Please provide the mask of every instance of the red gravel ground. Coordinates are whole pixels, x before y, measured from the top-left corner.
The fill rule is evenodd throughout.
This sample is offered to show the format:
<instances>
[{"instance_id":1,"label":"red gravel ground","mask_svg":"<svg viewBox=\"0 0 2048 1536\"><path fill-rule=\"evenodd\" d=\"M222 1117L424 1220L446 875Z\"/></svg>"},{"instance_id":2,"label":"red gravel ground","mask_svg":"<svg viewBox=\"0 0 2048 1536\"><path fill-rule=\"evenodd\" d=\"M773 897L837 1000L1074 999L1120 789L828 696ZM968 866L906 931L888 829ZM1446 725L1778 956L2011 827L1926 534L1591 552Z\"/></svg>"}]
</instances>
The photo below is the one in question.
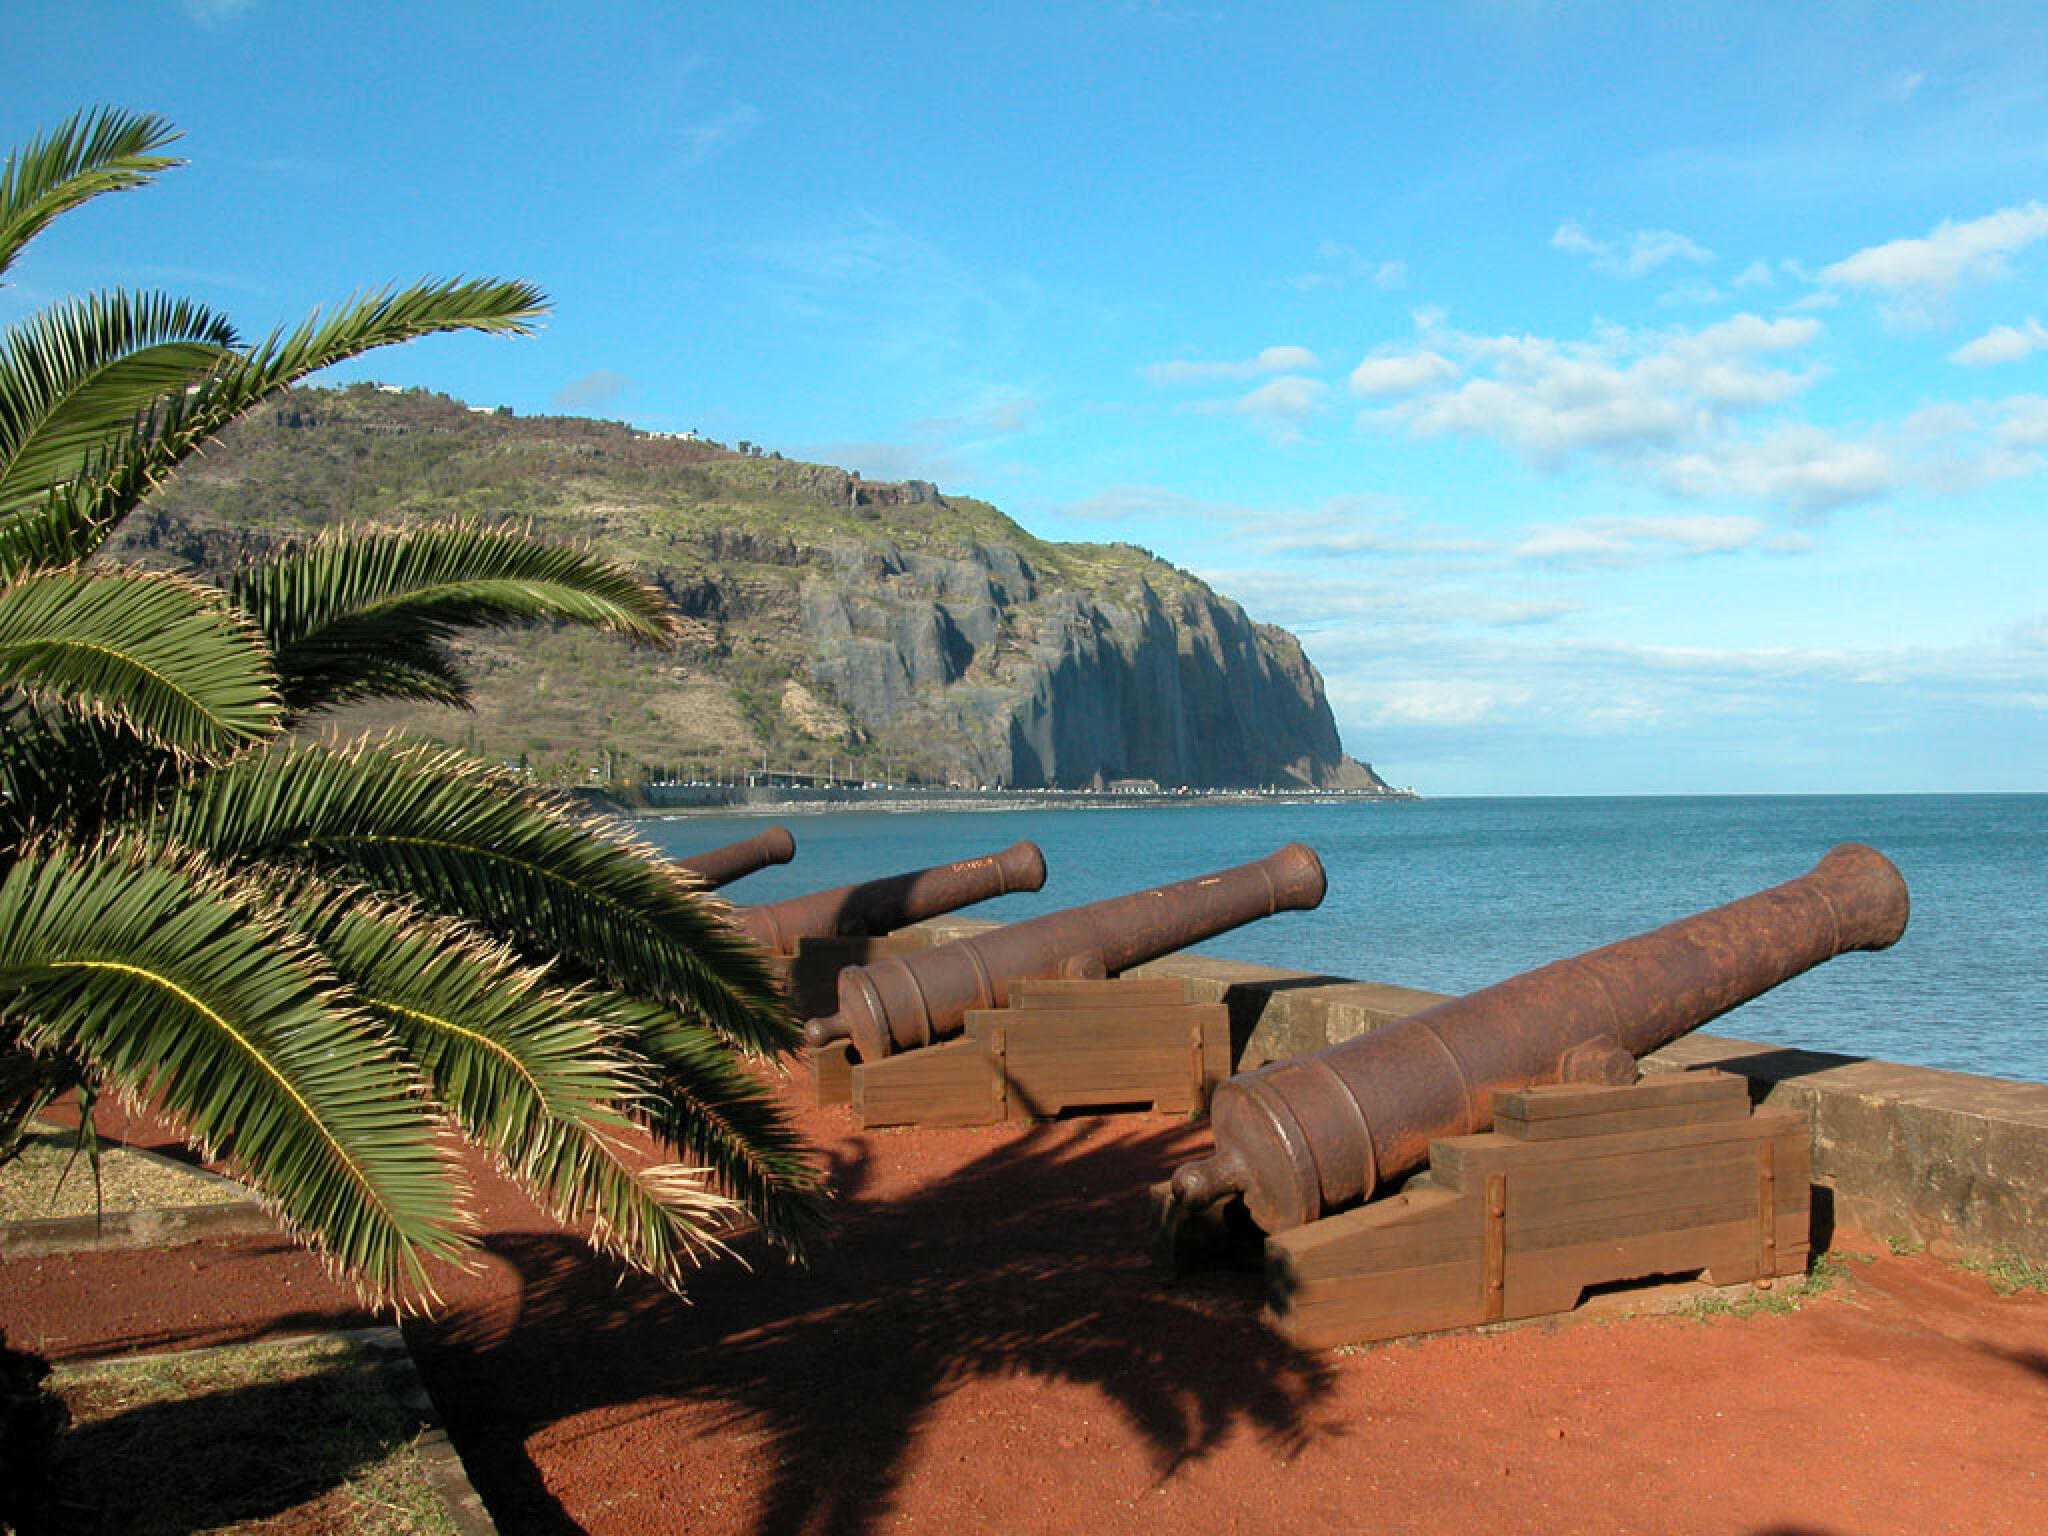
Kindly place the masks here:
<instances>
[{"instance_id":1,"label":"red gravel ground","mask_svg":"<svg viewBox=\"0 0 2048 1536\"><path fill-rule=\"evenodd\" d=\"M1849 1276L1795 1314L1548 1324L1313 1355L1293 1351L1259 1326L1255 1277L1218 1275L1166 1290L1148 1273L1140 1191L1206 1143L1199 1127L1139 1118L1076 1120L1033 1128L855 1133L844 1109L799 1111L835 1169L837 1238L807 1271L762 1253L703 1272L686 1304L605 1264L500 1187L490 1189L487 1252L477 1272L451 1281L442 1313L407 1330L457 1447L506 1534L1275 1531L1744 1533L1749 1536L2048 1531L2048 1296L1997 1297L1981 1276L1836 1236ZM135 1254L83 1255L0 1265L0 1322L11 1341L60 1359L225 1342L363 1320L312 1259L280 1242L246 1240Z\"/></svg>"}]
</instances>

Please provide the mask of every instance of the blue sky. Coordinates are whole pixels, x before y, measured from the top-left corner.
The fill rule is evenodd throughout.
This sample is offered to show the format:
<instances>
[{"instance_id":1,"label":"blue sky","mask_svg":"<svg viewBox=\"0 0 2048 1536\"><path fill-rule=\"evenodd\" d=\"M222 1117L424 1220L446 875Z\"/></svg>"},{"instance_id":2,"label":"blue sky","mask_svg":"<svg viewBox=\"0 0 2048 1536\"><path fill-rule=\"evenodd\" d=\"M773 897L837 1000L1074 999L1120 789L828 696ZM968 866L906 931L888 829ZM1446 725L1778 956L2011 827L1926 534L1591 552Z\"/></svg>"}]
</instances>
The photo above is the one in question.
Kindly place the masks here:
<instances>
[{"instance_id":1,"label":"blue sky","mask_svg":"<svg viewBox=\"0 0 2048 1536\"><path fill-rule=\"evenodd\" d=\"M8 22L13 65L0 119L11 145L82 105L110 102L171 116L191 164L144 193L103 200L45 235L0 291L0 320L88 286L164 287L217 305L255 334L377 282L462 273L529 277L551 294L553 316L533 340L431 339L344 370L526 412L567 411L710 435L988 498L1040 536L1141 543L1302 637L1323 674L1347 749L1424 794L2048 790L2048 24L2048 7L2015 5L1121 4L294 5L265 0L115 5L29 1Z\"/></svg>"}]
</instances>

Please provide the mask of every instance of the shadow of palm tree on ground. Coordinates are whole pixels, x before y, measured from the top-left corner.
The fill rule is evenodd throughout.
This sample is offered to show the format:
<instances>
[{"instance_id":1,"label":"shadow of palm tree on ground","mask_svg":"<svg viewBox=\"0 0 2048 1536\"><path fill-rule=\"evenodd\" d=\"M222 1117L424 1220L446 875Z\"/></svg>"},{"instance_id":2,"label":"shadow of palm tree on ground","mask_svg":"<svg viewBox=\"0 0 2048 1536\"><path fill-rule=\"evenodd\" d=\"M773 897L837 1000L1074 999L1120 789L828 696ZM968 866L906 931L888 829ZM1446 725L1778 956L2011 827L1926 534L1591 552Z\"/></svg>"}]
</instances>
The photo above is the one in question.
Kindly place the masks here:
<instances>
[{"instance_id":1,"label":"shadow of palm tree on ground","mask_svg":"<svg viewBox=\"0 0 2048 1536\"><path fill-rule=\"evenodd\" d=\"M1142 1436L1161 1481L1244 1425L1289 1453L1315 1433L1308 1411L1331 1387L1329 1366L1286 1345L1257 1323L1257 1280L1237 1274L1165 1291L1150 1274L1140 1192L1191 1150L1186 1126L1131 1136L1128 1122L1067 1121L1010 1134L944 1181L896 1198L871 1197L877 1139L851 1143L833 1156L840 1220L831 1245L807 1271L777 1266L752 1275L726 1264L692 1278L690 1304L607 1268L570 1239L529 1233L493 1239L488 1246L520 1274L518 1302L497 1313L466 1312L412 1329L431 1386L478 1484L508 1529L564 1534L578 1529L520 1449L534 1433L593 1408L641 1405L652 1420L680 1405L712 1406L718 1429L766 1438L775 1470L755 1526L765 1536L803 1531L858 1536L885 1521L921 1428L946 1394L975 1379L1026 1376L1096 1387ZM675 1518L686 1520L698 1489L673 1488ZM674 1433L702 1433L705 1415L696 1412ZM1017 1455L1055 1457L1055 1448L1020 1446Z\"/></svg>"}]
</instances>

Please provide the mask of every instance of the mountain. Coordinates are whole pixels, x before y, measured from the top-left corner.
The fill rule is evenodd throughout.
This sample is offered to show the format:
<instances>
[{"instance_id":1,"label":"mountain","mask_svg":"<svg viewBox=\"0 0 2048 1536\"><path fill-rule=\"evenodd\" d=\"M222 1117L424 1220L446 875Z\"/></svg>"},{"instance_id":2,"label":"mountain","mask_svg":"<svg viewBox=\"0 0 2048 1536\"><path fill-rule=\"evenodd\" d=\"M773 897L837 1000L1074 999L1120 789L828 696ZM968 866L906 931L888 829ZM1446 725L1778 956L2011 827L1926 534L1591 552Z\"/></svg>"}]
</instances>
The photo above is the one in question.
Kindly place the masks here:
<instances>
[{"instance_id":1,"label":"mountain","mask_svg":"<svg viewBox=\"0 0 2048 1536\"><path fill-rule=\"evenodd\" d=\"M1257 622L1196 578L1129 544L1059 544L1039 540L991 506L919 482L873 483L839 469L608 422L474 408L440 395L365 385L297 390L241 423L134 518L123 538L129 558L218 572L243 553L332 524L462 515L513 521L635 564L664 588L685 616L685 640L674 652L641 651L570 629L494 632L463 647L479 689L473 716L424 707L366 706L341 717L342 729L400 728L529 764L545 777L582 779L589 770L694 777L759 765L900 781L1074 787L1145 778L1164 786L1384 788L1368 766L1344 756L1319 676L1292 634Z\"/></svg>"}]
</instances>

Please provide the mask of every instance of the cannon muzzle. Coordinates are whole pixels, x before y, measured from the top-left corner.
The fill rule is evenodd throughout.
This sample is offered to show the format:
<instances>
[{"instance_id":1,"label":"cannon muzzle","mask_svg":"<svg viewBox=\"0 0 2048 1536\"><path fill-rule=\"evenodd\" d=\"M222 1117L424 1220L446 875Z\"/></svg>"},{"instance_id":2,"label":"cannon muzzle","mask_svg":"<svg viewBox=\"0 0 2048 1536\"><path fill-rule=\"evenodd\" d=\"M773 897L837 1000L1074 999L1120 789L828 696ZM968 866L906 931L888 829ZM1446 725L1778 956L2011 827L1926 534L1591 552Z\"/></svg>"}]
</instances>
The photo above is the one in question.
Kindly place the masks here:
<instances>
[{"instance_id":1,"label":"cannon muzzle","mask_svg":"<svg viewBox=\"0 0 2048 1536\"><path fill-rule=\"evenodd\" d=\"M1023 840L999 853L808 894L777 903L733 909L729 921L762 947L776 953L793 953L800 938L873 937L1007 893L1041 889L1047 870L1039 847Z\"/></svg>"},{"instance_id":2,"label":"cannon muzzle","mask_svg":"<svg viewBox=\"0 0 2048 1536\"><path fill-rule=\"evenodd\" d=\"M795 855L795 841L788 829L779 825L770 827L753 837L693 855L676 859L675 863L698 876L704 889L716 889L770 865L788 863Z\"/></svg>"},{"instance_id":3,"label":"cannon muzzle","mask_svg":"<svg viewBox=\"0 0 2048 1536\"><path fill-rule=\"evenodd\" d=\"M1306 1056L1270 1064L1219 1084L1210 1107L1216 1154L1178 1168L1171 1180L1175 1202L1191 1208L1240 1191L1255 1222L1269 1234L1285 1231L1383 1188L1426 1162L1432 1140L1486 1130L1493 1122L1493 1093L1564 1081L1623 1083L1635 1080L1635 1060L1839 953L1887 947L1903 933L1909 912L1907 889L1895 866L1871 848L1839 846L1803 877L1638 936L1548 965Z\"/></svg>"},{"instance_id":4,"label":"cannon muzzle","mask_svg":"<svg viewBox=\"0 0 2048 1536\"><path fill-rule=\"evenodd\" d=\"M1326 891L1326 876L1314 852L1300 844L1290 844L1265 858L1210 875L1034 918L909 955L893 956L840 973L837 1014L805 1024L806 1040L814 1046L849 1037L868 1062L960 1031L969 1010L1005 1007L1013 983L1033 979L1105 977L1277 912L1317 907Z\"/></svg>"}]
</instances>

